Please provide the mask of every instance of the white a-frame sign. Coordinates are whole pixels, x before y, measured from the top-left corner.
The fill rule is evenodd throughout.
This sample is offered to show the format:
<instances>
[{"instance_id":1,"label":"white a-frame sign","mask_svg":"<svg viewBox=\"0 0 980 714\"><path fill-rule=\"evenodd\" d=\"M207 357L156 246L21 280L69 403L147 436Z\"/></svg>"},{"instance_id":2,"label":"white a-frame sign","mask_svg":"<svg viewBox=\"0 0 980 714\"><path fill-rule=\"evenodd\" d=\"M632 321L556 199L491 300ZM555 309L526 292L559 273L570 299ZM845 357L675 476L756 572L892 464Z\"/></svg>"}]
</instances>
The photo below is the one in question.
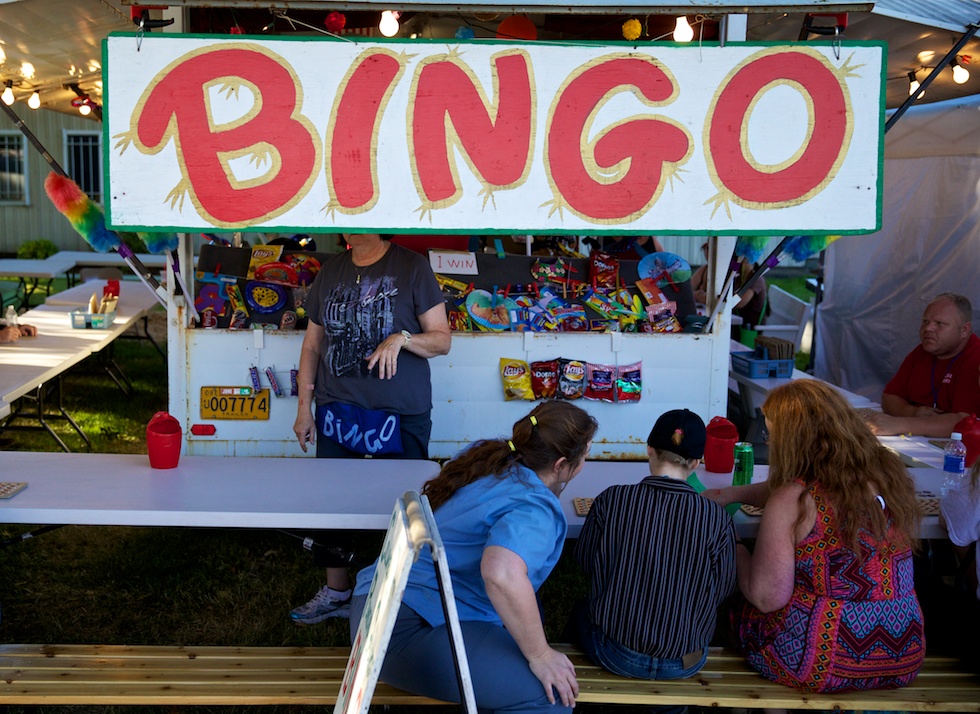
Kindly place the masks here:
<instances>
[{"instance_id":1,"label":"white a-frame sign","mask_svg":"<svg viewBox=\"0 0 980 714\"><path fill-rule=\"evenodd\" d=\"M396 503L354 642L333 714L367 714L388 646L411 568L423 546L429 546L434 564L459 682L462 703L469 714L476 714L476 705L445 552L427 498L409 490Z\"/></svg>"}]
</instances>

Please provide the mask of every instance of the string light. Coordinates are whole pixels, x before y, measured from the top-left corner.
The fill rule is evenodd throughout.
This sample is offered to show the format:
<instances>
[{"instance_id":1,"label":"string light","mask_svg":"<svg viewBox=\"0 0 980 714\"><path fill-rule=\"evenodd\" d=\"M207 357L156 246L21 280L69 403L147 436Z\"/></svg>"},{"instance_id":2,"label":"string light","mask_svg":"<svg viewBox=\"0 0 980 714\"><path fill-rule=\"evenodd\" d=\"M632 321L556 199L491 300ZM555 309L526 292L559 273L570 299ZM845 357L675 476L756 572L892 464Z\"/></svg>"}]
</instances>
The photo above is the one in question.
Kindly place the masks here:
<instances>
[{"instance_id":1,"label":"string light","mask_svg":"<svg viewBox=\"0 0 980 714\"><path fill-rule=\"evenodd\" d=\"M951 63L953 81L958 84L964 84L969 80L970 74L968 70L959 64L958 59L960 58L954 58Z\"/></svg>"},{"instance_id":2,"label":"string light","mask_svg":"<svg viewBox=\"0 0 980 714\"><path fill-rule=\"evenodd\" d=\"M91 113L92 109L89 104L85 103L80 105L78 109L79 109L79 113L83 116L87 116Z\"/></svg>"},{"instance_id":3,"label":"string light","mask_svg":"<svg viewBox=\"0 0 980 714\"><path fill-rule=\"evenodd\" d=\"M5 81L5 88L0 96L0 99L8 106L12 105L15 101L15 97L12 89L13 81L9 79Z\"/></svg>"},{"instance_id":4,"label":"string light","mask_svg":"<svg viewBox=\"0 0 980 714\"><path fill-rule=\"evenodd\" d=\"M36 110L40 107L41 103L39 92L35 90L31 95L27 103L29 108Z\"/></svg>"},{"instance_id":5,"label":"string light","mask_svg":"<svg viewBox=\"0 0 980 714\"><path fill-rule=\"evenodd\" d=\"M674 41L683 43L692 41L694 37L694 32L693 28L689 23L686 16L679 16L676 20L673 36Z\"/></svg>"},{"instance_id":6,"label":"string light","mask_svg":"<svg viewBox=\"0 0 980 714\"><path fill-rule=\"evenodd\" d=\"M909 84L909 88L908 92L909 96L915 95L920 86L920 82L918 81L914 70L909 72L908 71ZM918 93L917 99L920 99L924 96L925 92L923 91Z\"/></svg>"},{"instance_id":7,"label":"string light","mask_svg":"<svg viewBox=\"0 0 980 714\"><path fill-rule=\"evenodd\" d=\"M393 37L399 32L399 24L398 20L400 16L400 12L387 10L382 12L379 26L379 30L382 35L386 37Z\"/></svg>"}]
</instances>

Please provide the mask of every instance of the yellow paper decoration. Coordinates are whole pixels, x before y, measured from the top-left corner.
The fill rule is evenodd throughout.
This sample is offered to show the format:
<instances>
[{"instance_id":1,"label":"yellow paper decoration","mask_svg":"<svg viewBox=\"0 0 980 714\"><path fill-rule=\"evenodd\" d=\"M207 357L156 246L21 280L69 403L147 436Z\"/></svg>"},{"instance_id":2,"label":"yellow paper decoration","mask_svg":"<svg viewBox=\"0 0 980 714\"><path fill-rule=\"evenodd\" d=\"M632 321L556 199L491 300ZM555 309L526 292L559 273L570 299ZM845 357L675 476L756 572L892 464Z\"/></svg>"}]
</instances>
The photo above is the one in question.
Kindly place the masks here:
<instances>
[{"instance_id":1,"label":"yellow paper decoration","mask_svg":"<svg viewBox=\"0 0 980 714\"><path fill-rule=\"evenodd\" d=\"M629 41L636 40L641 35L642 29L642 25L638 19L633 18L625 22L622 27L622 33L624 38Z\"/></svg>"}]
</instances>

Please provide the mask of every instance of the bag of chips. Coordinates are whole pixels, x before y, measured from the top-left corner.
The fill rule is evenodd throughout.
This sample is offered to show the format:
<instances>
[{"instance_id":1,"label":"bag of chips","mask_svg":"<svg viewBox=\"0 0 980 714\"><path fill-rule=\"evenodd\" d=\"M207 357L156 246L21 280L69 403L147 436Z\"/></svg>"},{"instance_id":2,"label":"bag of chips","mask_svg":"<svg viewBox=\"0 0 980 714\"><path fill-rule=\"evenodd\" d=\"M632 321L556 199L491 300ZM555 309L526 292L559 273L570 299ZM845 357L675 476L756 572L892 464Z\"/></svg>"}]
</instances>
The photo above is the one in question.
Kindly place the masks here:
<instances>
[{"instance_id":1,"label":"bag of chips","mask_svg":"<svg viewBox=\"0 0 980 714\"><path fill-rule=\"evenodd\" d=\"M590 363L586 363L586 385L584 393L585 398L591 400L611 402L615 401L614 382L617 376L617 368L614 366Z\"/></svg>"},{"instance_id":2,"label":"bag of chips","mask_svg":"<svg viewBox=\"0 0 980 714\"><path fill-rule=\"evenodd\" d=\"M584 361L559 358L558 398L570 400L581 398L584 393L586 370Z\"/></svg>"},{"instance_id":3,"label":"bag of chips","mask_svg":"<svg viewBox=\"0 0 980 714\"><path fill-rule=\"evenodd\" d=\"M528 364L522 360L506 358L500 358L500 370L503 384L505 401L520 399L527 400L534 400Z\"/></svg>"},{"instance_id":4,"label":"bag of chips","mask_svg":"<svg viewBox=\"0 0 980 714\"><path fill-rule=\"evenodd\" d=\"M618 366L615 386L616 402L636 402L640 401L642 390L642 379L641 370L642 362L638 362L631 364Z\"/></svg>"},{"instance_id":5,"label":"bag of chips","mask_svg":"<svg viewBox=\"0 0 980 714\"><path fill-rule=\"evenodd\" d=\"M590 254L590 283L597 288L604 288L612 290L617 288L619 272L619 260L606 252L594 251Z\"/></svg>"},{"instance_id":6,"label":"bag of chips","mask_svg":"<svg viewBox=\"0 0 980 714\"><path fill-rule=\"evenodd\" d=\"M530 366L532 391L535 399L549 399L555 397L558 389L558 368L559 364L558 360L547 360L531 362Z\"/></svg>"}]
</instances>

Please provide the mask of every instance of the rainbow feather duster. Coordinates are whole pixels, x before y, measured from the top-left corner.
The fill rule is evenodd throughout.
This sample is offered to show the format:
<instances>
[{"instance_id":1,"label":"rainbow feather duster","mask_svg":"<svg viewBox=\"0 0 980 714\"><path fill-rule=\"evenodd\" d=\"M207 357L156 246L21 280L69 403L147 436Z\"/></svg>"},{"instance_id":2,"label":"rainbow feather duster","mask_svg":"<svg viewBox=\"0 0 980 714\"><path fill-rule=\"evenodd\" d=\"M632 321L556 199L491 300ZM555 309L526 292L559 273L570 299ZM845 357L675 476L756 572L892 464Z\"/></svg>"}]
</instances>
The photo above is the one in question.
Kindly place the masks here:
<instances>
[{"instance_id":1,"label":"rainbow feather duster","mask_svg":"<svg viewBox=\"0 0 980 714\"><path fill-rule=\"evenodd\" d=\"M148 252L155 254L164 254L177 249L179 244L178 237L175 233L169 232L138 232L137 234L142 241L146 245Z\"/></svg>"},{"instance_id":2,"label":"rainbow feather duster","mask_svg":"<svg viewBox=\"0 0 980 714\"><path fill-rule=\"evenodd\" d=\"M107 229L103 212L80 188L72 179L56 172L50 172L44 183L46 193L59 212L66 216L75 230L95 251L108 252L119 248L121 241L115 233Z\"/></svg>"},{"instance_id":3,"label":"rainbow feather duster","mask_svg":"<svg viewBox=\"0 0 980 714\"><path fill-rule=\"evenodd\" d=\"M829 235L827 236L795 236L789 239L784 248L784 252L794 260L800 262L804 261L811 256L825 250L827 246L841 237L838 235Z\"/></svg>"},{"instance_id":4,"label":"rainbow feather duster","mask_svg":"<svg viewBox=\"0 0 980 714\"><path fill-rule=\"evenodd\" d=\"M738 236L734 252L737 257L745 259L750 264L758 263L769 241L769 236Z\"/></svg>"}]
</instances>

